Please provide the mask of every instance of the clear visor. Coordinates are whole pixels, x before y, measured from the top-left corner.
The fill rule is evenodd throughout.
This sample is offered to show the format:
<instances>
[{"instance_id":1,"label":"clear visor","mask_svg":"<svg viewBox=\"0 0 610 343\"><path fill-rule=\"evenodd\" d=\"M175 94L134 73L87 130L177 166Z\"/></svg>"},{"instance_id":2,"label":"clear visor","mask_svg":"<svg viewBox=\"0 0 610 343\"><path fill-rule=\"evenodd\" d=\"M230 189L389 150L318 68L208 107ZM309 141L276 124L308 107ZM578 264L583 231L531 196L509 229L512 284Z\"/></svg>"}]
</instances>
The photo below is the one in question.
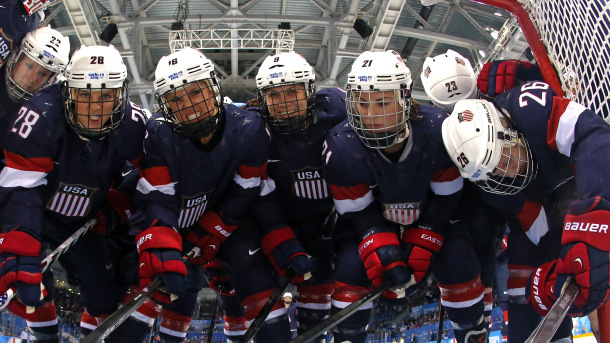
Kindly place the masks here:
<instances>
[{"instance_id":1,"label":"clear visor","mask_svg":"<svg viewBox=\"0 0 610 343\"><path fill-rule=\"evenodd\" d=\"M488 179L484 181L478 181L477 184L484 190L491 193L509 195L515 194L524 189L536 175L537 169L537 163L533 160L530 147L524 137L516 131L506 127L500 137L504 141L498 165L488 175Z\"/></svg>"}]
</instances>

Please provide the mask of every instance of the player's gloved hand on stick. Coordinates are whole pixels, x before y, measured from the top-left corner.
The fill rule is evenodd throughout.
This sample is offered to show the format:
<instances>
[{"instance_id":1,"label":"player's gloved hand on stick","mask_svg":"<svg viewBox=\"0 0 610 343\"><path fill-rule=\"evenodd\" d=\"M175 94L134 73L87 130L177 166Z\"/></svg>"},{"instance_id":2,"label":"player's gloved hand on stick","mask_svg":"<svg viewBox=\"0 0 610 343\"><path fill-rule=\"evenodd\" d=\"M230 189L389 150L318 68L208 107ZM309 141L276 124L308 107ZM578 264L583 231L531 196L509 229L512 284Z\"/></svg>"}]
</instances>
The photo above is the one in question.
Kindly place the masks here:
<instances>
[{"instance_id":1,"label":"player's gloved hand on stick","mask_svg":"<svg viewBox=\"0 0 610 343\"><path fill-rule=\"evenodd\" d=\"M388 278L397 286L404 286L409 280L410 274L405 263L402 259L402 253L397 235L391 228L383 227L373 227L365 233L358 249L360 258L374 287L379 287L382 283L384 278Z\"/></svg>"},{"instance_id":2,"label":"player's gloved hand on stick","mask_svg":"<svg viewBox=\"0 0 610 343\"><path fill-rule=\"evenodd\" d=\"M139 256L139 265L140 287L146 287L152 280L154 276L159 275L162 279L164 285L168 293L179 296L183 295L186 291L185 279L187 272L186 267L182 258L182 238L175 229L165 226L152 226L135 237ZM161 302L167 302L171 301L171 297L162 292L156 292L152 297Z\"/></svg>"},{"instance_id":3,"label":"player's gloved hand on stick","mask_svg":"<svg viewBox=\"0 0 610 343\"><path fill-rule=\"evenodd\" d=\"M97 223L90 230L98 234L103 235L119 225L126 223L129 216L134 212L134 208L128 199L125 194L115 189L110 189L105 202L96 214Z\"/></svg>"},{"instance_id":4,"label":"player's gloved hand on stick","mask_svg":"<svg viewBox=\"0 0 610 343\"><path fill-rule=\"evenodd\" d=\"M200 218L197 225L195 225L186 235L184 239L201 248L201 255L191 260L194 263L204 264L213 260L221 245L237 227L237 224L227 224L222 218L222 213L218 214L213 211L208 211Z\"/></svg>"},{"instance_id":5,"label":"player's gloved hand on stick","mask_svg":"<svg viewBox=\"0 0 610 343\"><path fill-rule=\"evenodd\" d=\"M572 276L581 290L567 313L573 316L581 316L586 315L608 301L610 285L609 275L610 259L610 239L606 232L610 226L610 202L600 197L595 197L572 203L566 216L562 238L562 249L560 258L540 266L531 276L526 287L526 296L539 314L546 315L555 301L560 295L567 277Z\"/></svg>"},{"instance_id":6,"label":"player's gloved hand on stick","mask_svg":"<svg viewBox=\"0 0 610 343\"><path fill-rule=\"evenodd\" d=\"M496 60L485 64L479 74L477 81L477 86L481 93L485 94L491 97L495 97L510 89L529 81L539 80L543 80L540 70L537 65L534 65L527 61L511 60Z\"/></svg>"},{"instance_id":7,"label":"player's gloved hand on stick","mask_svg":"<svg viewBox=\"0 0 610 343\"><path fill-rule=\"evenodd\" d=\"M442 246L444 239L442 235L426 228L420 227L413 227L404 230L401 239L401 243L404 259L408 268L412 271L415 283L418 283L425 279L429 272L431 263L434 258L439 252Z\"/></svg>"},{"instance_id":8,"label":"player's gloved hand on stick","mask_svg":"<svg viewBox=\"0 0 610 343\"><path fill-rule=\"evenodd\" d=\"M286 275L287 269L290 268L297 274L290 282L297 284L307 280L310 276L312 265L304 249L295 236L290 227L282 227L266 234L261 241L261 247L269 257L272 264L280 276Z\"/></svg>"},{"instance_id":9,"label":"player's gloved hand on stick","mask_svg":"<svg viewBox=\"0 0 610 343\"><path fill-rule=\"evenodd\" d=\"M208 280L210 288L217 292L220 290L222 295L228 296L235 294L235 292L228 275L224 271L221 261L217 259L215 259L208 263L203 266L205 276Z\"/></svg>"},{"instance_id":10,"label":"player's gloved hand on stick","mask_svg":"<svg viewBox=\"0 0 610 343\"><path fill-rule=\"evenodd\" d=\"M0 295L5 293L8 289L12 287L16 288L22 303L27 306L37 307L43 305L43 296L41 288L42 277L41 268L42 256L41 258L42 246L39 240L28 233L22 227L10 228L5 227L3 232L0 236Z\"/></svg>"}]
</instances>

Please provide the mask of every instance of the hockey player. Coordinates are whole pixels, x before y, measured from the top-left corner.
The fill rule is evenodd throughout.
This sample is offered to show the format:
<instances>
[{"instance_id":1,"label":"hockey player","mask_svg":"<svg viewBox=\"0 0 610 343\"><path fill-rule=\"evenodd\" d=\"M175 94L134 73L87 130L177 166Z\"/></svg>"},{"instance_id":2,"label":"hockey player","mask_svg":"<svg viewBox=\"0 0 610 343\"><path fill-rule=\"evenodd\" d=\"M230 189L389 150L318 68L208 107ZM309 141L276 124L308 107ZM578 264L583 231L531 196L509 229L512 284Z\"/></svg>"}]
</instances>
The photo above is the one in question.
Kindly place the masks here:
<instances>
[{"instance_id":1,"label":"hockey player","mask_svg":"<svg viewBox=\"0 0 610 343\"><path fill-rule=\"evenodd\" d=\"M316 92L314 70L302 56L295 52L271 55L262 63L256 78L259 104L272 133L268 179L276 185L275 196L281 212L286 218L290 227L264 225L269 210L257 206L258 217L266 231L262 241L262 247L280 273L284 273L289 261L283 261L279 251L274 251L274 245L281 249L280 242L295 239L303 244L306 252L314 261L310 279L296 285L299 298L296 306L299 333L307 331L329 315L333 290L332 277L332 232L334 220L326 220L330 216L333 204L324 175L321 156L325 137L329 129L346 119L345 92L337 88L326 88Z\"/></svg>"},{"instance_id":2,"label":"hockey player","mask_svg":"<svg viewBox=\"0 0 610 343\"><path fill-rule=\"evenodd\" d=\"M127 100L126 68L118 51L112 46L81 46L67 65L65 83L48 86L37 93L20 108L8 134L5 151L7 164L0 174L0 191L4 221L0 252L0 293L4 293L9 287L17 287L20 302L28 306L44 307L41 316L30 320L29 314L19 313L30 323L47 318L45 325L29 325L37 340L43 342L57 342L56 316L50 314L49 303L41 300L41 262L46 244L54 249L90 218L99 218L94 230L104 230L126 219L127 201L110 188L115 177L120 177L120 166L126 161L140 158L145 130L146 117L141 110ZM101 318L114 312L120 299L105 241L94 234L87 234L80 238L59 260L67 271L78 279L83 304L91 315ZM108 196L114 200L106 202Z\"/></svg>"},{"instance_id":3,"label":"hockey player","mask_svg":"<svg viewBox=\"0 0 610 343\"><path fill-rule=\"evenodd\" d=\"M566 99L556 97L548 85L542 82L530 82L503 93L492 103L482 100L465 100L457 103L451 116L443 124L443 140L448 151L464 177L468 178L484 191L483 196L490 204L508 214L511 232L508 238L509 278L509 341L522 343L528 336L559 295L568 276L573 276L581 291L569 311L570 315L585 315L607 301L608 287L608 246L604 242L603 230L598 229L607 223L609 189L605 183L604 171L610 152L603 144L610 136L610 129L601 118L581 105ZM552 341L567 342L571 340L571 322L568 317L562 324Z\"/></svg>"},{"instance_id":4,"label":"hockey player","mask_svg":"<svg viewBox=\"0 0 610 343\"><path fill-rule=\"evenodd\" d=\"M154 86L161 110L148 123L144 157L141 163L142 177L139 181L135 197L136 202L146 215L145 230L136 237L140 259L139 264L140 286L144 287L158 274L163 281L168 293L157 293L154 298L163 304L160 336L163 342L182 342L185 338L203 281L201 264L212 260L225 240L235 231L240 220L259 196L262 175L266 172L267 154L270 139L263 120L258 113L243 110L231 105L223 105L223 96L212 62L196 49L186 48L161 58L156 69ZM110 342L131 342L144 339L158 313L155 304L145 304L111 335ZM194 246L199 246L203 254L186 267L181 256ZM170 303L170 294L178 295L178 299Z\"/></svg>"},{"instance_id":5,"label":"hockey player","mask_svg":"<svg viewBox=\"0 0 610 343\"><path fill-rule=\"evenodd\" d=\"M347 109L348 121L333 128L327 136L324 149L325 173L341 223L335 232L337 259L335 263L335 288L332 311L336 312L367 294L372 288L382 284L383 279L389 279L399 288L413 285L423 280L428 273L432 258L439 252L443 241L442 231L459 196L463 181L443 149L440 128L445 112L430 106L418 104L411 99L411 73L398 53L391 51L379 52L365 52L356 59L348 78ZM369 304L334 328L335 341L364 342L373 306Z\"/></svg>"},{"instance_id":6,"label":"hockey player","mask_svg":"<svg viewBox=\"0 0 610 343\"><path fill-rule=\"evenodd\" d=\"M493 301L492 289L495 263L495 237L501 236L504 226L503 216L499 211L494 209L481 200L475 187L467 184L459 206L452 217L452 229L447 231L443 246L434 267L434 275L441 292L441 301L453 326L457 342L461 343L476 340L487 341ZM436 106L450 112L459 100L475 98L477 94L477 79L469 60L452 50L448 50L445 54L426 58L421 75L421 79L425 92ZM457 265L454 261L464 261Z\"/></svg>"},{"instance_id":7,"label":"hockey player","mask_svg":"<svg viewBox=\"0 0 610 343\"><path fill-rule=\"evenodd\" d=\"M27 33L35 29L38 18L36 12L30 12L29 2L24 2L20 0L8 0L3 2L2 7L0 7L0 28L3 32L0 36L0 67L5 65L10 55L18 46Z\"/></svg>"}]
</instances>

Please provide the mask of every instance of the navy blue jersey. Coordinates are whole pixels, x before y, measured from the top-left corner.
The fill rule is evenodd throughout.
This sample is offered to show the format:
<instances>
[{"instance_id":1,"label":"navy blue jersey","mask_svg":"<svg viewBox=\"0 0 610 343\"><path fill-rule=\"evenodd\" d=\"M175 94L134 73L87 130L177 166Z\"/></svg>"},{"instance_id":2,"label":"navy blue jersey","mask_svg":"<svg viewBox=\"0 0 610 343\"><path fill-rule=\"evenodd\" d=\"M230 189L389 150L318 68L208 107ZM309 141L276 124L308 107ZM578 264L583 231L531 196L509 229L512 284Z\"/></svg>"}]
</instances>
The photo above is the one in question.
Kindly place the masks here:
<instances>
[{"instance_id":1,"label":"navy blue jersey","mask_svg":"<svg viewBox=\"0 0 610 343\"><path fill-rule=\"evenodd\" d=\"M13 123L16 118L16 114L21 106L22 105L14 101L10 98L6 89L5 74L6 66L0 67L0 102L3 106L0 106L0 149L4 150L5 144L5 140L8 133Z\"/></svg>"},{"instance_id":2,"label":"navy blue jersey","mask_svg":"<svg viewBox=\"0 0 610 343\"><path fill-rule=\"evenodd\" d=\"M4 217L6 225L18 225L31 229L34 234L40 233L43 213L65 226L67 230L75 229L88 218L94 217L96 211L103 202L117 174L125 161L135 161L140 158L145 131L146 113L130 102L125 109L125 116L119 128L102 140L92 141L81 138L71 129L66 120L64 100L61 90L61 85L56 84L39 91L18 110L17 118L9 131L6 142L5 155L7 164L0 174L0 194L4 203Z\"/></svg>"},{"instance_id":3,"label":"navy blue jersey","mask_svg":"<svg viewBox=\"0 0 610 343\"><path fill-rule=\"evenodd\" d=\"M437 231L442 229L449 219L451 210L456 202L463 185L463 180L458 171L449 158L442 143L441 125L447 114L440 109L424 105L420 105L416 116L422 118L409 121L410 136L406 140L405 147L398 162L393 163L378 150L365 147L346 121L332 129L326 139L324 154L326 175L337 210L342 215L352 214L356 216L353 221L354 228L359 235L376 225L384 225L383 217L387 221L406 226L425 226Z\"/></svg>"},{"instance_id":4,"label":"navy blue jersey","mask_svg":"<svg viewBox=\"0 0 610 343\"><path fill-rule=\"evenodd\" d=\"M211 209L222 213L224 217L237 221L248 211L259 196L262 175L266 172L270 135L259 113L241 109L233 105L225 105L225 119L218 131L220 135L218 143L209 151L173 130L165 121L161 113L156 113L147 125L147 137L144 144L145 154L141 163L143 177L139 180L135 197L136 204L145 209L148 226L155 220L177 229L191 227L207 211Z\"/></svg>"},{"instance_id":5,"label":"navy blue jersey","mask_svg":"<svg viewBox=\"0 0 610 343\"><path fill-rule=\"evenodd\" d=\"M0 0L0 66L2 66L6 63L11 52L17 48L25 35L29 32L35 29L37 20L37 15L29 16L21 0Z\"/></svg>"},{"instance_id":6,"label":"navy blue jersey","mask_svg":"<svg viewBox=\"0 0 610 343\"><path fill-rule=\"evenodd\" d=\"M322 147L326 135L331 128L346 119L345 92L337 88L326 88L317 92L314 108L315 120L312 126L301 132L289 135L274 134L271 143L268 170L269 178L275 182L277 197L282 211L289 221L310 218L317 215L328 213L333 205L332 199L324 175L322 161Z\"/></svg>"},{"instance_id":7,"label":"navy blue jersey","mask_svg":"<svg viewBox=\"0 0 610 343\"><path fill-rule=\"evenodd\" d=\"M539 203L545 202L556 189L574 177L576 185L574 200L600 196L610 200L610 189L607 182L607 171L610 160L610 127L602 118L583 106L567 99L557 97L548 85L542 82L531 82L505 92L494 101L509 113L517 131L522 133L532 149L533 159L538 165L538 172L536 176L526 188L517 194L510 196L485 193L484 198L491 204L509 214L520 214L519 219L524 229L535 244L548 230L547 220L542 220L544 209Z\"/></svg>"}]
</instances>

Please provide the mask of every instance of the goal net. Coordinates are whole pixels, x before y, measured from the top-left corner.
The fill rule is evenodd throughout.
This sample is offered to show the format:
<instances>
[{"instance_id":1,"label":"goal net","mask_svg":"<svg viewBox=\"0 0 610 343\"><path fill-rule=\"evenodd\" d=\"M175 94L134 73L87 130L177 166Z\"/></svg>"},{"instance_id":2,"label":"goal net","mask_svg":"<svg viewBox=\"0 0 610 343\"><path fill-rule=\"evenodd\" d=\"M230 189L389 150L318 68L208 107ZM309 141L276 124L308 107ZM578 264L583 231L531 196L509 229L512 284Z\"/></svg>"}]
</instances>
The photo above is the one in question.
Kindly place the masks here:
<instances>
[{"instance_id":1,"label":"goal net","mask_svg":"<svg viewBox=\"0 0 610 343\"><path fill-rule=\"evenodd\" d=\"M538 63L543 68L552 66L552 70L547 70L547 74L543 73L545 80L553 86L553 81L547 78L549 73L556 73L563 95L592 109L610 123L610 1L606 0L476 0L480 2L508 10L516 17Z\"/></svg>"}]
</instances>

